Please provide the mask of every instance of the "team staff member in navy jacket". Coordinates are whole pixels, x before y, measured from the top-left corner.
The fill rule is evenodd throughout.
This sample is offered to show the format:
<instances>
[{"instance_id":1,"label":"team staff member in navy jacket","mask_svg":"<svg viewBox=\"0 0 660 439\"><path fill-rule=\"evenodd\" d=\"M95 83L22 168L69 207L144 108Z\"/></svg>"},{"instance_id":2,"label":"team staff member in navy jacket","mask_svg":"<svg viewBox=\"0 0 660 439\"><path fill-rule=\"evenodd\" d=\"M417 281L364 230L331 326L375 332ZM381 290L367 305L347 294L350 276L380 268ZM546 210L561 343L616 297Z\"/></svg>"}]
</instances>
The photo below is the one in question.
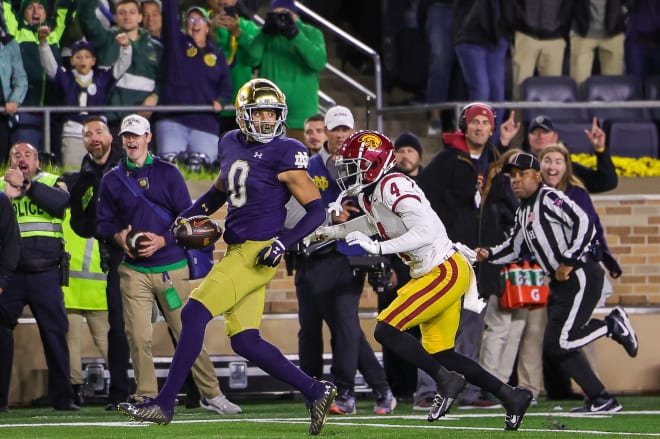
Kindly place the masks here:
<instances>
[{"instance_id":1,"label":"team staff member in navy jacket","mask_svg":"<svg viewBox=\"0 0 660 439\"><path fill-rule=\"evenodd\" d=\"M97 234L107 241L113 241L125 250L124 262L118 267L124 319L136 381L138 395L156 396L158 389L151 349L152 333L151 317L153 301L156 300L170 329L177 340L181 331L181 304L186 302L190 294L189 275L186 256L182 247L176 245L173 233L170 228L178 213L188 208L192 203L186 184L179 170L173 165L150 155L147 144L151 141L150 123L143 117L135 114L127 116L122 122L120 134L127 157L102 177L97 215ZM200 404L205 409L219 413L240 413L242 409L232 403L221 393L213 365L206 351L202 349L193 366L192 374L202 397ZM127 237L131 231L145 233L147 242L134 249L128 248Z\"/></svg>"},{"instance_id":2,"label":"team staff member in navy jacket","mask_svg":"<svg viewBox=\"0 0 660 439\"><path fill-rule=\"evenodd\" d=\"M163 26L162 41L167 50L165 56L166 71L159 104L164 105L213 105L213 112L169 113L156 123L157 147L160 156L185 151L207 154L210 162L216 161L218 153L217 148L220 131L220 120L218 114L226 103L230 102L233 94L229 68L223 52L208 39L210 24L208 13L202 7L192 7L186 11L184 25L185 33L181 32L178 11L178 3L174 0L163 0Z\"/></svg>"}]
</instances>

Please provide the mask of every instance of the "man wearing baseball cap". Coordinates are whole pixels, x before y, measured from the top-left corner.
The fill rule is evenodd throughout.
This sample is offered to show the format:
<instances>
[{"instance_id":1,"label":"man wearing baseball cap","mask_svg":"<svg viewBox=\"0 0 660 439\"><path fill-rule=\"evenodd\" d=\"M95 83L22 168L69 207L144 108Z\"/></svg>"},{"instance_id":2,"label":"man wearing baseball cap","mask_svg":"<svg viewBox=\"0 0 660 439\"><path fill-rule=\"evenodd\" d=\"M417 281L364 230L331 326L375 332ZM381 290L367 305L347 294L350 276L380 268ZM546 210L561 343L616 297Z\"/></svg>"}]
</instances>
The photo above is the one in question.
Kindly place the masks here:
<instances>
[{"instance_id":1,"label":"man wearing baseball cap","mask_svg":"<svg viewBox=\"0 0 660 439\"><path fill-rule=\"evenodd\" d=\"M596 170L584 166L576 162L571 163L576 176L583 181L589 193L605 192L616 188L618 180L609 150L606 146L606 133L598 126L598 119L593 117L591 129L584 129L585 134L593 147L597 160ZM529 122L527 141L529 151L537 156L549 145L562 142L552 120L548 115L539 114ZM520 124L513 123L513 117L503 123L500 135L500 148L507 148L520 129Z\"/></svg>"},{"instance_id":2,"label":"man wearing baseball cap","mask_svg":"<svg viewBox=\"0 0 660 439\"><path fill-rule=\"evenodd\" d=\"M193 204L185 180L176 166L150 154L148 147L152 137L149 120L137 114L130 114L121 121L120 136L126 155L112 171L108 171L101 180L97 213L97 234L107 242L113 242L124 251L123 263L118 268L125 326L137 386L136 394L154 397L158 394L157 380L150 348L152 342L151 311L153 300L157 301L167 324L177 339L181 331L181 305L186 303L191 292L187 259L184 249L177 245L170 227L178 214ZM226 398L220 389L213 365L206 350L202 349L191 372L201 395L200 405L205 409L219 414L240 413L241 409ZM128 237L139 230L148 238L136 249L129 248Z\"/></svg>"},{"instance_id":3,"label":"man wearing baseball cap","mask_svg":"<svg viewBox=\"0 0 660 439\"><path fill-rule=\"evenodd\" d=\"M449 238L453 241L475 247L491 237L482 232L499 226L492 222L492 218L482 214L487 208L483 205L485 190L495 172L490 172L500 155L496 147L489 140L496 128L496 118L494 110L490 105L480 102L473 102L462 108L458 121L459 131L443 134L444 149L436 155L421 173L418 182L430 201L433 208L445 224ZM478 363L479 348L483 327L484 310L479 313L463 308L455 344L455 351ZM500 404L482 393L480 389L470 383L458 397L457 406L465 408L499 408ZM478 288L480 292L488 293L490 276L480 275L478 277Z\"/></svg>"},{"instance_id":4,"label":"man wearing baseball cap","mask_svg":"<svg viewBox=\"0 0 660 439\"><path fill-rule=\"evenodd\" d=\"M343 240L324 247L310 247L295 256L295 282L299 308L299 352L301 369L312 376L320 376L323 367L321 330L323 321L327 323L333 338L333 344L342 348L333 350L332 367L338 396L328 411L335 414L355 414L356 400L354 390L354 381L359 359L360 371L374 392L376 401L373 412L382 415L391 413L397 404L389 387L384 370L376 358L363 332L358 315L359 299L364 286L365 274L363 270L356 270L351 266L349 256L365 256L364 250L350 247ZM324 121L327 140L319 152L310 159L308 172L319 189L325 206L336 200L341 191L336 181L338 174L335 161L344 142L354 131L355 123L351 110L343 106L334 106L327 111ZM342 210L339 215L328 216L327 225L342 223L363 214L354 198L344 198L342 202Z\"/></svg>"}]
</instances>

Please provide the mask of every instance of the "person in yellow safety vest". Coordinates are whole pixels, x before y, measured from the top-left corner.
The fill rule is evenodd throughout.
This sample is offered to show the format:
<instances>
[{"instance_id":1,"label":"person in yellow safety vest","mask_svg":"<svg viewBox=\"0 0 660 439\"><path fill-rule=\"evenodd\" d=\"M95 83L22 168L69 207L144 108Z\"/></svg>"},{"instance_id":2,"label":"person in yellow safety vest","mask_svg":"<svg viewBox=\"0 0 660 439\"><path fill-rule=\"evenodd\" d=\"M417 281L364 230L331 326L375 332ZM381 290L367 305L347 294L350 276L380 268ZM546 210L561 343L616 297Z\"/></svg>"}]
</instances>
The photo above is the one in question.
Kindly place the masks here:
<instances>
[{"instance_id":1,"label":"person in yellow safety vest","mask_svg":"<svg viewBox=\"0 0 660 439\"><path fill-rule=\"evenodd\" d=\"M74 396L70 380L69 354L66 339L68 327L61 285L67 282L68 258L63 246L62 222L70 197L59 177L41 170L37 149L29 143L21 142L13 145L10 150L10 166L0 183L0 187L11 200L17 217L21 239L21 248L18 267L2 295L11 300L10 316L16 320L21 316L24 305L28 304L38 326L48 369L48 396L53 407L57 410L80 410L73 400ZM0 360L0 377L4 373L11 373L11 364ZM4 358L13 355L13 346L0 356Z\"/></svg>"},{"instance_id":2,"label":"person in yellow safety vest","mask_svg":"<svg viewBox=\"0 0 660 439\"><path fill-rule=\"evenodd\" d=\"M98 241L93 238L82 238L74 232L70 224L70 213L68 209L63 224L63 231L65 242L65 250L71 254L69 277L69 285L63 287L65 305L69 326L67 335L70 363L70 374L75 404L80 405L83 401L81 390L85 380L82 369L81 354L83 331L83 317L87 322L94 345L98 350L104 361L106 368L108 363L108 342L107 335L109 330L108 311L106 292L107 276L101 268L101 261Z\"/></svg>"}]
</instances>

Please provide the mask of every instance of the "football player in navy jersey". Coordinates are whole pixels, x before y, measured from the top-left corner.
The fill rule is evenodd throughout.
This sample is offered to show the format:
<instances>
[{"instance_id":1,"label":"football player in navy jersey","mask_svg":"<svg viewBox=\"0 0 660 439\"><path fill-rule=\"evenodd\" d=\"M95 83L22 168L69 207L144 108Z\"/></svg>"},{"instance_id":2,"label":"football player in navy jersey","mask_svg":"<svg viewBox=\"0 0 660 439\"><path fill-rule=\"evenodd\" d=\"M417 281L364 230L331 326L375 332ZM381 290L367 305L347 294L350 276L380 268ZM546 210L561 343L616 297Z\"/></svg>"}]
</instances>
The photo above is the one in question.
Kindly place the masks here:
<instances>
[{"instance_id":1,"label":"football player in navy jersey","mask_svg":"<svg viewBox=\"0 0 660 439\"><path fill-rule=\"evenodd\" d=\"M237 95L235 105L239 129L227 133L219 143L220 172L211 188L188 209L180 213L181 219L196 215L210 215L228 202L224 239L228 246L226 254L192 293L181 314L183 327L166 383L157 397L138 404L123 403L118 406L120 411L136 420L167 424L173 417L175 399L194 361L201 349L207 323L216 316L224 314L226 331L234 351L273 376L293 386L305 396L311 413L310 435L319 434L326 419L328 409L336 394L336 387L330 382L318 381L307 375L285 358L278 348L261 338L259 331L265 300L266 286L274 276L286 248L310 234L325 218L325 210L318 190L307 173L308 150L301 142L284 136L287 108L284 95L273 82L263 79L253 79L242 86ZM286 212L285 205L292 195L304 207L306 213L295 226L289 229L283 229Z\"/></svg>"}]
</instances>

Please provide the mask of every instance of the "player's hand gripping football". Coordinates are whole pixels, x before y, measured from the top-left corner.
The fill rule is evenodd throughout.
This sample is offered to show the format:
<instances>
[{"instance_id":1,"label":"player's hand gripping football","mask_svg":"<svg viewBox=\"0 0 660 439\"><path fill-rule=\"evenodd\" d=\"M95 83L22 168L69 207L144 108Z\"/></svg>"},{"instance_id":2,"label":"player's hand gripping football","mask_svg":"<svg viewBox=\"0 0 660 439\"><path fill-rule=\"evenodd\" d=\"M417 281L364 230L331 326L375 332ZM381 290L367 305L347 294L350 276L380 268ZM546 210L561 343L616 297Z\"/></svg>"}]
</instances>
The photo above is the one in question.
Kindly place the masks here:
<instances>
[{"instance_id":1,"label":"player's hand gripping football","mask_svg":"<svg viewBox=\"0 0 660 439\"><path fill-rule=\"evenodd\" d=\"M270 244L262 249L259 254L257 259L257 263L261 265L265 265L271 267L277 267L280 263L282 259L286 249L284 245L278 240L276 240Z\"/></svg>"}]
</instances>

